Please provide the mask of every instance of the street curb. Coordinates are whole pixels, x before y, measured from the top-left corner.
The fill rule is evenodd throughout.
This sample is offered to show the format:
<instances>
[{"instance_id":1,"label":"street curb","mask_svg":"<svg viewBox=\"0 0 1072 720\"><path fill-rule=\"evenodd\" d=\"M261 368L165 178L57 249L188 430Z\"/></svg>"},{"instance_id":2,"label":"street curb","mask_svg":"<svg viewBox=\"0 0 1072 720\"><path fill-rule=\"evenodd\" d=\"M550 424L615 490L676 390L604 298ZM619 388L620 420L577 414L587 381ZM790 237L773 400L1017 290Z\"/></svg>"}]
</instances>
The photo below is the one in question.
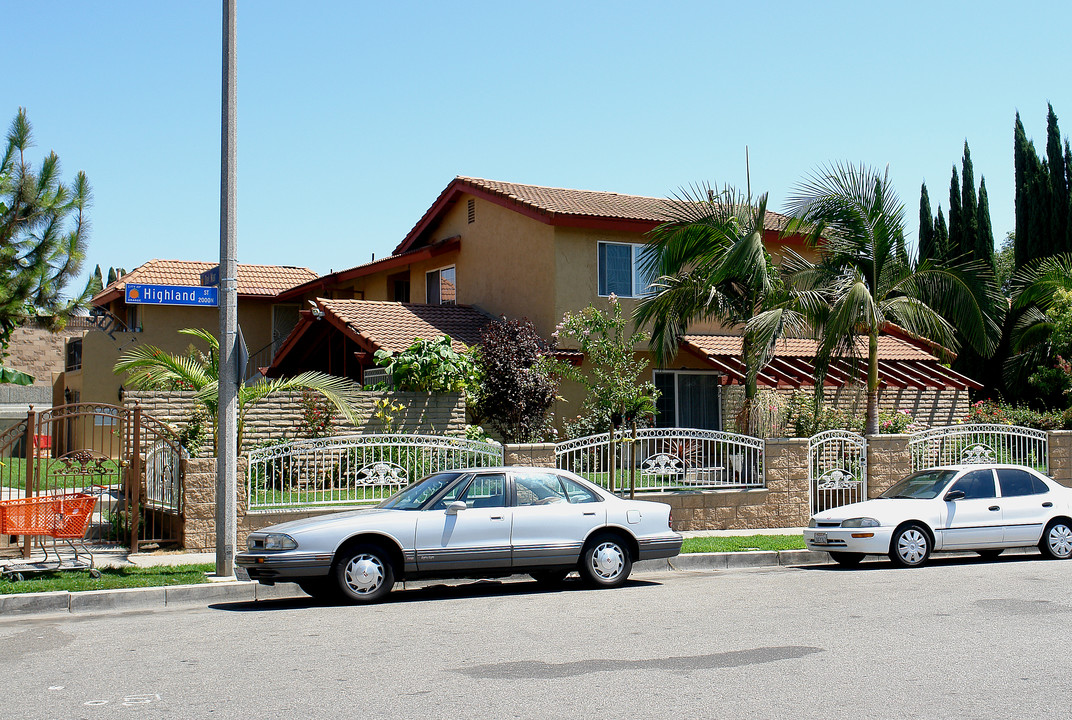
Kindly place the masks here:
<instances>
[{"instance_id":1,"label":"street curb","mask_svg":"<svg viewBox=\"0 0 1072 720\"><path fill-rule=\"evenodd\" d=\"M63 591L42 593L0 595L0 619L18 615L73 614L124 610L150 610L181 605L202 604L207 605L218 602L258 602L306 596L295 583L285 583L269 586L235 580L202 584L74 592ZM640 561L633 565L634 572L707 571L824 563L831 562L828 553L803 550L763 551L683 554L669 559Z\"/></svg>"}]
</instances>

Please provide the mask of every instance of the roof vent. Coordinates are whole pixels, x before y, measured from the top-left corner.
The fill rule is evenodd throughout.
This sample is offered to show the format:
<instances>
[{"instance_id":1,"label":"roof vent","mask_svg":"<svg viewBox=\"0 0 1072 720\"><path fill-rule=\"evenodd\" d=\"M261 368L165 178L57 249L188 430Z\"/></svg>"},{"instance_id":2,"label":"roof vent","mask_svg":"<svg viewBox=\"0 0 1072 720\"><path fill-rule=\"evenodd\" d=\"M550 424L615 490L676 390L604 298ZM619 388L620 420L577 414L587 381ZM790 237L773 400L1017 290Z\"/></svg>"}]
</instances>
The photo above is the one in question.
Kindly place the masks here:
<instances>
[{"instance_id":1,"label":"roof vent","mask_svg":"<svg viewBox=\"0 0 1072 720\"><path fill-rule=\"evenodd\" d=\"M467 204L467 219L469 224L472 224L475 220L475 199L469 198Z\"/></svg>"}]
</instances>

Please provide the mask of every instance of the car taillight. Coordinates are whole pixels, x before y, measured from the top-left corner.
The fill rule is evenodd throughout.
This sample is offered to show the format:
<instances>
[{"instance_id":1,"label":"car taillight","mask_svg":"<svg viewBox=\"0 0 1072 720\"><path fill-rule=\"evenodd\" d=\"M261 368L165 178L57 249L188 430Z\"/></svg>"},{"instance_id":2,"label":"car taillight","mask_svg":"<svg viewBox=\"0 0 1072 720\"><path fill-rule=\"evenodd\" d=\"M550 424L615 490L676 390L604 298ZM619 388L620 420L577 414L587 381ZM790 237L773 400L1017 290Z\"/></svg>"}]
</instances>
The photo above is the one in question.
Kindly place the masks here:
<instances>
[{"instance_id":1,"label":"car taillight","mask_svg":"<svg viewBox=\"0 0 1072 720\"><path fill-rule=\"evenodd\" d=\"M672 519L672 509L668 514L668 528L672 530L673 526Z\"/></svg>"}]
</instances>

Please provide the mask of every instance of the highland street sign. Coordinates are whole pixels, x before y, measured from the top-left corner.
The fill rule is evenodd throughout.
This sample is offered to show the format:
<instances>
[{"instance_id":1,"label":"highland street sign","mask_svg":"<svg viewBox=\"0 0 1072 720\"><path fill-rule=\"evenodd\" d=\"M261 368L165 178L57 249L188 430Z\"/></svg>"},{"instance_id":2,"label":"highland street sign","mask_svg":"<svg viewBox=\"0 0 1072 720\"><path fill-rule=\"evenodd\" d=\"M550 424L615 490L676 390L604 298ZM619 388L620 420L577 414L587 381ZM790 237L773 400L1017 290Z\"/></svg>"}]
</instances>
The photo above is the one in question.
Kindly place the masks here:
<instances>
[{"instance_id":1,"label":"highland street sign","mask_svg":"<svg viewBox=\"0 0 1072 720\"><path fill-rule=\"evenodd\" d=\"M219 301L218 287L153 285L143 284L126 284L125 301L129 304L143 304L218 307Z\"/></svg>"}]
</instances>

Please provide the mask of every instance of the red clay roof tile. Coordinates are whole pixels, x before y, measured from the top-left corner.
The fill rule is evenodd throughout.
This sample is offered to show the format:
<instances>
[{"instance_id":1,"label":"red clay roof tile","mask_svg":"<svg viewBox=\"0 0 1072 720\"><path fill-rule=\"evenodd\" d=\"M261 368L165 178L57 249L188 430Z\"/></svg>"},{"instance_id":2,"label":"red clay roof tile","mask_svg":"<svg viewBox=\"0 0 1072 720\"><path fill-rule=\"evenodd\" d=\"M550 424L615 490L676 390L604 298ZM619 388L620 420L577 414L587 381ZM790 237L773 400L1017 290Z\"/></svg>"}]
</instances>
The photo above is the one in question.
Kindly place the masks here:
<instances>
[{"instance_id":1,"label":"red clay roof tile","mask_svg":"<svg viewBox=\"0 0 1072 720\"><path fill-rule=\"evenodd\" d=\"M488 314L474 307L465 305L431 305L395 302L352 300L331 300L318 298L317 303L325 312L334 316L347 325L354 333L363 337L379 349L396 352L406 349L417 339L431 340L443 335L450 336L455 351L462 351L479 343L481 331L493 318Z\"/></svg>"},{"instance_id":2,"label":"red clay roof tile","mask_svg":"<svg viewBox=\"0 0 1072 720\"><path fill-rule=\"evenodd\" d=\"M94 301L124 290L127 283L190 286L200 286L200 274L218 265L212 262L153 259L127 273L105 288L94 297ZM307 268L286 266L238 264L238 295L273 297L281 292L315 279L318 274Z\"/></svg>"}]
</instances>

